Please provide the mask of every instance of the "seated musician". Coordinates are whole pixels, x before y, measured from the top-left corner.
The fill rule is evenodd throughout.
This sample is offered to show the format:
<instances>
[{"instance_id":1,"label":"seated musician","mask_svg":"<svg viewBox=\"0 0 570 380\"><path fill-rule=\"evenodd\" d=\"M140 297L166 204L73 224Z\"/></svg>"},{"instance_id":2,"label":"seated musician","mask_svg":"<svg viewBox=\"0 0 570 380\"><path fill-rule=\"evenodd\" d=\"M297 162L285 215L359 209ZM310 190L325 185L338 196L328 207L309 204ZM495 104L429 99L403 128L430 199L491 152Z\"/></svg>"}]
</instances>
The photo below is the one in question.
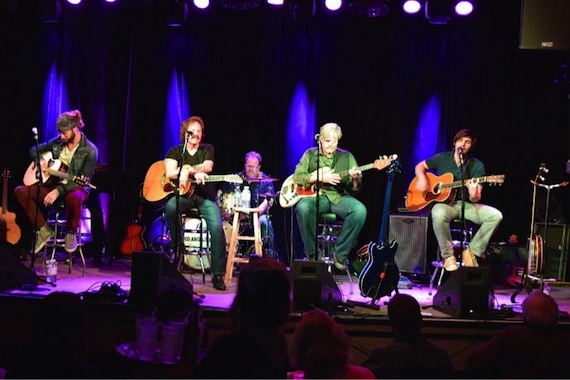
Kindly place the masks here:
<instances>
[{"instance_id":1,"label":"seated musician","mask_svg":"<svg viewBox=\"0 0 570 380\"><path fill-rule=\"evenodd\" d=\"M474 267L478 266L478 259L486 252L489 241L503 219L502 213L494 207L480 203L483 186L476 178L485 176L485 167L481 161L472 156L472 149L476 142L476 137L473 131L464 128L456 133L453 139L453 150L438 153L416 165L415 170L417 181L415 191L422 193L431 188L426 172L432 169L440 174L453 173L453 181L460 181L463 175L465 182L465 187L460 189L451 203L440 202L433 205L431 215L434 231L444 263L445 270L454 271L458 269L458 264L454 254L450 225L453 220L461 219L462 207L464 211L464 218L480 226L469 245L462 253L462 261L464 266Z\"/></svg>"},{"instance_id":2,"label":"seated musician","mask_svg":"<svg viewBox=\"0 0 570 380\"><path fill-rule=\"evenodd\" d=\"M275 193L273 182L269 176L261 171L262 156L258 152L250 151L245 154L244 170L237 173L244 181L241 185L235 184L243 191L244 186L248 186L251 192L251 196L250 207L259 208L259 219L264 247L272 249L275 247L274 242L274 231L272 223L270 219L269 210L273 205ZM229 199L233 201L233 196L229 196L234 190L233 186L228 183L224 183L218 191L218 199L223 198L224 203ZM233 205L223 205L226 218L231 218L231 214L227 213ZM269 252L276 255L275 252Z\"/></svg>"},{"instance_id":3,"label":"seated musician","mask_svg":"<svg viewBox=\"0 0 570 380\"><path fill-rule=\"evenodd\" d=\"M334 213L344 221L337 241L332 248L335 267L340 270L346 270L351 249L355 246L358 236L366 220L367 210L363 203L353 196L361 190L362 182L362 175L355 158L349 151L337 148L339 140L342 136L342 131L339 125L335 123L327 123L322 126L319 133L320 147L313 147L305 151L296 167L293 177L293 182L306 189L316 184L318 178L320 193L318 197L305 197L297 203L295 213L304 247L306 257L314 259L318 258L316 243L317 202L319 198L318 213ZM348 175L340 176L339 171L348 171ZM318 160L319 174L317 177L317 159Z\"/></svg>"}]
</instances>

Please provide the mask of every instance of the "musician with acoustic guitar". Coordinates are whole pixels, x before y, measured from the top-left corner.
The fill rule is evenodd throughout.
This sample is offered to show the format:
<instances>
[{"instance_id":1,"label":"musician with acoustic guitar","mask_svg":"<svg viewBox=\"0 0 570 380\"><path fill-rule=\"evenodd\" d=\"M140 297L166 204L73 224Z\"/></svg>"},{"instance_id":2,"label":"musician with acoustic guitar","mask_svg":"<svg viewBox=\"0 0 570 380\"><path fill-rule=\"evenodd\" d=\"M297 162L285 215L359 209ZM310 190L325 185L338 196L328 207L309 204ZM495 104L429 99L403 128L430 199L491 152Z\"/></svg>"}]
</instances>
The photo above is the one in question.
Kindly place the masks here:
<instances>
[{"instance_id":1,"label":"musician with acoustic guitar","mask_svg":"<svg viewBox=\"0 0 570 380\"><path fill-rule=\"evenodd\" d=\"M180 129L180 140L182 144L173 147L168 151L164 160L165 177L178 187L180 196L170 196L165 207L166 222L171 235L172 243L177 242L173 249L179 251L185 249L182 237L181 214L192 208L198 208L205 221L211 237L211 266L213 287L218 290L226 290L224 280L226 261L226 244L220 209L217 203L215 189L208 180L208 173L212 172L214 165L214 146L210 144L201 142L204 132L204 122L201 117L193 116L182 122Z\"/></svg>"},{"instance_id":2,"label":"musician with acoustic guitar","mask_svg":"<svg viewBox=\"0 0 570 380\"><path fill-rule=\"evenodd\" d=\"M365 205L353 196L361 190L362 182L362 173L353 154L349 151L338 148L338 142L342 135L341 127L335 123L326 123L320 129L320 133L316 136L320 141L320 147L313 147L305 151L296 167L293 177L293 182L306 190L316 184L318 177L320 192L319 197L304 197L298 201L296 208L296 217L304 246L305 254L308 258L318 259L316 243L317 199L319 199L318 214L331 212L343 219L343 225L337 240L332 249L335 267L340 270L346 270L350 251L354 246L366 219L367 211ZM340 171L347 171L341 176ZM319 172L317 176L317 166Z\"/></svg>"},{"instance_id":3,"label":"musician with acoustic guitar","mask_svg":"<svg viewBox=\"0 0 570 380\"><path fill-rule=\"evenodd\" d=\"M65 238L65 250L70 253L75 251L77 247L77 232L79 228L83 205L88 198L91 189L90 180L94 173L98 159L98 148L79 130L85 127L80 110L73 110L62 113L57 120L58 136L48 141L32 147L30 151L32 162L24 176L24 185L15 188L16 197L32 226L36 220L36 204L39 199L42 206L48 207L58 200L63 200L67 213L68 232ZM37 216L36 235L34 253L38 253L45 245L47 240L55 234L47 225L41 209ZM42 180L38 200L37 195L38 177ZM38 168L36 164L39 157L41 175L37 175Z\"/></svg>"},{"instance_id":4,"label":"musician with acoustic guitar","mask_svg":"<svg viewBox=\"0 0 570 380\"><path fill-rule=\"evenodd\" d=\"M502 183L503 176L494 179L485 175L485 167L483 162L472 156L472 149L476 142L476 136L474 132L468 129L462 129L456 133L453 139L453 150L438 153L417 164L415 168L416 176L409 187L406 201L406 205L412 212L432 204L431 215L433 228L444 263L445 270L454 271L458 269L458 264L454 254L450 225L452 221L461 218L462 207L464 203L464 218L480 226L469 245L462 253L462 259L463 265L473 267L478 266L477 258L481 257L486 251L489 241L503 219L502 213L494 207L480 203L484 183ZM460 195L443 189L457 187ZM442 176L437 177L427 171L435 171Z\"/></svg>"}]
</instances>

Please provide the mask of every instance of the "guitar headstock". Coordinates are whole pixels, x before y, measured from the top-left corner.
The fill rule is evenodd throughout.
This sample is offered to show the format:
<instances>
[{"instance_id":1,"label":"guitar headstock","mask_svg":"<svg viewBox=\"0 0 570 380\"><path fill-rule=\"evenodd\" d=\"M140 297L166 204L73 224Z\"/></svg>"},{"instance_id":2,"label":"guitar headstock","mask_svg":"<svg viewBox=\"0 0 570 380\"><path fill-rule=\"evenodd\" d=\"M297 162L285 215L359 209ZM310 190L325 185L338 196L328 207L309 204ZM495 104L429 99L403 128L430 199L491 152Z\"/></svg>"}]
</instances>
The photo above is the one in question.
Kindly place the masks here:
<instances>
[{"instance_id":1,"label":"guitar headstock","mask_svg":"<svg viewBox=\"0 0 570 380\"><path fill-rule=\"evenodd\" d=\"M394 160L398 158L399 157L395 154L391 154L393 155L387 156L385 155L381 156L380 155L378 159L376 159L372 165L375 169L381 170L389 166Z\"/></svg>"},{"instance_id":2,"label":"guitar headstock","mask_svg":"<svg viewBox=\"0 0 570 380\"><path fill-rule=\"evenodd\" d=\"M2 173L2 177L5 179L7 179L11 178L11 173L9 169L3 169Z\"/></svg>"},{"instance_id":3,"label":"guitar headstock","mask_svg":"<svg viewBox=\"0 0 570 380\"><path fill-rule=\"evenodd\" d=\"M488 184L493 185L499 185L499 186L503 184L505 179L505 175L490 175L492 176L487 176L486 181Z\"/></svg>"},{"instance_id":4,"label":"guitar headstock","mask_svg":"<svg viewBox=\"0 0 570 380\"><path fill-rule=\"evenodd\" d=\"M398 155L394 154L389 157L385 156L384 155L385 159L390 161L387 170L387 174L392 175L396 174L401 172L401 161Z\"/></svg>"},{"instance_id":5,"label":"guitar headstock","mask_svg":"<svg viewBox=\"0 0 570 380\"><path fill-rule=\"evenodd\" d=\"M226 182L239 184L243 183L243 181L242 177L236 174L232 174L228 175L225 175L224 177L224 181Z\"/></svg>"},{"instance_id":6,"label":"guitar headstock","mask_svg":"<svg viewBox=\"0 0 570 380\"><path fill-rule=\"evenodd\" d=\"M81 186L85 186L89 184L90 182L90 178L86 176L80 175L82 176L77 176L72 180L75 182L79 185Z\"/></svg>"}]
</instances>

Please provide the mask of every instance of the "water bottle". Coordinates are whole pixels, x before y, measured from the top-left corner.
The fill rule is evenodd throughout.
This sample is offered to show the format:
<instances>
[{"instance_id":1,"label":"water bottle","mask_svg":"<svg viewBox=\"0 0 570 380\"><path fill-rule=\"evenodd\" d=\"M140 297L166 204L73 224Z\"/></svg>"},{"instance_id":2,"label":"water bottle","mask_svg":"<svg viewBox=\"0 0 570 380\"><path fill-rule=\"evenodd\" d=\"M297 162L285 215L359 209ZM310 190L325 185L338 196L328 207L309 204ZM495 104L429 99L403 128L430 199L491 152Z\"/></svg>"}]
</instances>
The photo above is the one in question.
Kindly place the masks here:
<instances>
[{"instance_id":1,"label":"water bottle","mask_svg":"<svg viewBox=\"0 0 570 380\"><path fill-rule=\"evenodd\" d=\"M243 193L242 191L241 197L242 207L246 208L250 208L251 194L249 187L250 186L244 186Z\"/></svg>"},{"instance_id":2,"label":"water bottle","mask_svg":"<svg viewBox=\"0 0 570 380\"><path fill-rule=\"evenodd\" d=\"M241 190L239 185L236 185L234 191L234 208L236 207L240 207L241 205L242 199Z\"/></svg>"}]
</instances>

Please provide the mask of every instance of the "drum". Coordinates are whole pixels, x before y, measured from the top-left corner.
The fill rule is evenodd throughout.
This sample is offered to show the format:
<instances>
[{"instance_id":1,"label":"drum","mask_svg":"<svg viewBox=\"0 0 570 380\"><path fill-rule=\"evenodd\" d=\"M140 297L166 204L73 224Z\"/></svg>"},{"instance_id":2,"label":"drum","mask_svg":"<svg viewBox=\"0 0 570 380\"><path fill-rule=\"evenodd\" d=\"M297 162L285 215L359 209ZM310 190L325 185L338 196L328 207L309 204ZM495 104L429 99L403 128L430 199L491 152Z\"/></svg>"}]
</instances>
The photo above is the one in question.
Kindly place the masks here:
<instances>
[{"instance_id":1,"label":"drum","mask_svg":"<svg viewBox=\"0 0 570 380\"><path fill-rule=\"evenodd\" d=\"M153 222L148 230L147 241L150 245L151 249L156 252L164 250L165 246L169 244L171 238L167 230L166 222L163 217L157 217Z\"/></svg>"},{"instance_id":2,"label":"drum","mask_svg":"<svg viewBox=\"0 0 570 380\"><path fill-rule=\"evenodd\" d=\"M196 250L190 254L184 255L184 263L193 270L201 271L200 257L196 252L199 248L200 240L198 227L201 220L193 218L194 219L187 219L185 226L185 234L184 244L191 250ZM205 270L210 269L210 260L209 251L210 247L209 238L209 231L205 231L203 240L202 238L203 249L208 249L208 254L203 254L202 258ZM224 234L226 239L226 251L228 250L231 237L232 225L224 220L223 225ZM203 228L206 228L206 222L202 218ZM204 241L206 233L208 237L208 242Z\"/></svg>"},{"instance_id":3,"label":"drum","mask_svg":"<svg viewBox=\"0 0 570 380\"><path fill-rule=\"evenodd\" d=\"M210 234L207 229L207 225L205 219L191 218L184 218L183 223L184 227L183 234L183 238L184 244L190 251L200 249L200 248L209 250L210 246ZM202 231L200 231L200 222L201 224Z\"/></svg>"},{"instance_id":4,"label":"drum","mask_svg":"<svg viewBox=\"0 0 570 380\"><path fill-rule=\"evenodd\" d=\"M221 213L223 220L229 221L233 218L234 200L234 195L232 191L228 193L224 193L220 194L219 198L219 204Z\"/></svg>"}]
</instances>

